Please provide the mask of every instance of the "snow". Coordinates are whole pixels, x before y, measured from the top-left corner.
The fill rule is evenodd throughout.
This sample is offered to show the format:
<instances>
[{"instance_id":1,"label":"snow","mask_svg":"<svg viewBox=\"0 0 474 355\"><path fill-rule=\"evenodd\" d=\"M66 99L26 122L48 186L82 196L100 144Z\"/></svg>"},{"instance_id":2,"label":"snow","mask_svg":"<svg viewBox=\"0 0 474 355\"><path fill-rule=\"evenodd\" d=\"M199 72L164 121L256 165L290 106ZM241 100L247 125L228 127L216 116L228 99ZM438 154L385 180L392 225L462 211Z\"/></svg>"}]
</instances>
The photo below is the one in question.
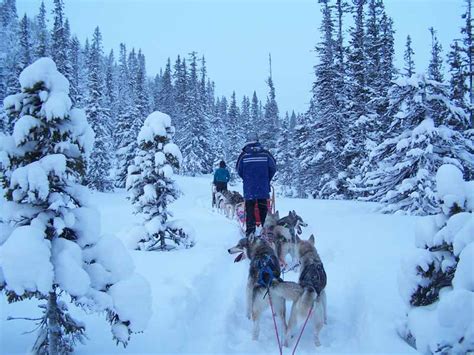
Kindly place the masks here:
<instances>
[{"instance_id":1,"label":"snow","mask_svg":"<svg viewBox=\"0 0 474 355\"><path fill-rule=\"evenodd\" d=\"M32 129L36 128L41 126L41 121L34 117L28 115L24 115L17 120L14 127L13 134L12 135L16 145L18 146L24 142Z\"/></svg>"},{"instance_id":2,"label":"snow","mask_svg":"<svg viewBox=\"0 0 474 355\"><path fill-rule=\"evenodd\" d=\"M37 198L31 193L37 193L38 198L45 201L49 193L49 184L48 175L52 173L56 176L60 176L66 172L66 159L64 155L60 154L51 154L39 160L22 167L17 168L12 174L11 177L10 188L15 189L13 193L15 201L20 201L27 195L29 195L29 201L33 201Z\"/></svg>"},{"instance_id":3,"label":"snow","mask_svg":"<svg viewBox=\"0 0 474 355\"><path fill-rule=\"evenodd\" d=\"M68 94L69 92L69 83L63 75L57 71L56 65L52 59L48 58L40 58L32 64L25 68L20 75L19 80L22 89L30 88L39 82L44 82L45 87L51 91L62 92Z\"/></svg>"},{"instance_id":4,"label":"snow","mask_svg":"<svg viewBox=\"0 0 474 355\"><path fill-rule=\"evenodd\" d=\"M182 154L179 148L176 144L172 143L167 143L163 148L164 153L166 154L170 154L175 157L176 157L179 163L183 162L182 161Z\"/></svg>"},{"instance_id":5,"label":"snow","mask_svg":"<svg viewBox=\"0 0 474 355\"><path fill-rule=\"evenodd\" d=\"M474 292L474 242L471 242L468 246L464 248L460 255L460 260L457 267L453 281L453 287L456 289L464 289L469 291Z\"/></svg>"},{"instance_id":6,"label":"snow","mask_svg":"<svg viewBox=\"0 0 474 355\"><path fill-rule=\"evenodd\" d=\"M71 127L69 127L74 134L74 136L77 140L80 146L84 149L84 153L89 156L92 150L94 144L95 136L94 132L91 127L86 118L85 111L81 109L73 108L70 112L70 121Z\"/></svg>"},{"instance_id":7,"label":"snow","mask_svg":"<svg viewBox=\"0 0 474 355\"><path fill-rule=\"evenodd\" d=\"M402 269L399 275L400 292L408 307L406 324L398 331L406 337L409 333L416 341L416 348L423 353L464 353L474 347L474 240L474 222L472 211L465 208L466 190L470 185L464 182L461 171L455 165L442 165L436 175L437 189L436 194L443 209L443 214L421 218L416 229L416 248L408 251L411 256L402 263ZM428 288L431 292L439 281L430 275L440 270L445 274L455 270L452 286L448 284L443 286L438 292L423 298L415 293L418 290ZM416 307L411 307L410 302L413 294L416 298ZM428 306L420 306L421 301ZM435 297L428 301L434 295Z\"/></svg>"},{"instance_id":8,"label":"snow","mask_svg":"<svg viewBox=\"0 0 474 355\"><path fill-rule=\"evenodd\" d=\"M23 226L15 229L10 236L0 248L0 257L3 276L7 284L7 289L14 291L18 295L23 295L26 291L33 292L37 291L45 295L52 289L53 279L53 267L50 261L50 242L44 239L44 232L40 229L30 226Z\"/></svg>"},{"instance_id":9,"label":"snow","mask_svg":"<svg viewBox=\"0 0 474 355\"><path fill-rule=\"evenodd\" d=\"M171 128L171 119L168 115L158 111L155 111L148 116L145 120L144 124L140 131L138 135L138 142L149 141L153 141L155 138L155 136L167 136L167 128Z\"/></svg>"},{"instance_id":10,"label":"snow","mask_svg":"<svg viewBox=\"0 0 474 355\"><path fill-rule=\"evenodd\" d=\"M466 183L464 182L462 173L455 165L445 164L438 169L436 176L437 194L439 200L443 201L443 209L446 215L450 209L455 203L459 206L463 208L466 197Z\"/></svg>"},{"instance_id":11,"label":"snow","mask_svg":"<svg viewBox=\"0 0 474 355\"><path fill-rule=\"evenodd\" d=\"M325 148L326 150L331 152L335 152L335 148L333 143L331 142L327 142L325 146Z\"/></svg>"},{"instance_id":12,"label":"snow","mask_svg":"<svg viewBox=\"0 0 474 355\"><path fill-rule=\"evenodd\" d=\"M85 321L89 341L78 345L75 354L124 353L214 353L237 354L278 353L271 314L268 308L262 315L260 341L251 341L252 322L245 317L245 287L247 282L248 262L235 263L227 251L241 236L237 223L211 211L210 188L211 176L191 178L177 176L177 182L184 195L170 206L179 226L184 226L179 220L185 220L194 230L196 244L193 248L167 252L153 252L131 251L136 270L150 285L150 290L132 277L127 283L136 286L134 292L152 292L151 317L143 333L132 335L127 348L117 347L111 339L110 330L100 315L84 315L82 311L71 308L71 315ZM322 347L315 348L310 332L304 332L297 354L332 353L417 353L396 334L397 319L403 317L405 306L397 291L397 276L401 261L409 248L413 248L415 223L420 217L387 215L374 212L377 204L347 201L290 199L277 197L277 206L282 216L294 209L310 225L303 231L306 239L312 232L317 235L317 246L328 275L328 323L321 332ZM133 214L133 208L122 189L114 193L94 193L90 204L98 205L103 230L124 240L130 237L128 231L135 225L142 225L140 217ZM22 322L6 322L3 316L0 321L0 332L3 339L2 353L25 353L25 345L33 342L35 334L22 334L30 326ZM130 293L122 298L95 291L87 295L104 304L111 302L120 310L121 321L132 316L130 328L141 329L146 325L144 315L133 301L137 295ZM0 302L1 315L39 315L35 301L21 302L7 305L3 297ZM117 324L112 328L123 340L129 337L125 326ZM91 282L100 282L108 274L94 270ZM102 252L115 253L116 244L110 243ZM298 274L291 272L284 276L286 280L297 280ZM284 349L284 354L290 354L292 349ZM287 302L287 315L292 306ZM241 190L241 186L229 188Z\"/></svg>"},{"instance_id":13,"label":"snow","mask_svg":"<svg viewBox=\"0 0 474 355\"><path fill-rule=\"evenodd\" d=\"M100 218L97 212L94 208L86 207L82 207L80 208L76 208L71 212L74 214L75 218L74 226L72 228L76 233L78 237L78 244L83 247L87 245L93 245L98 241L101 231Z\"/></svg>"},{"instance_id":14,"label":"snow","mask_svg":"<svg viewBox=\"0 0 474 355\"><path fill-rule=\"evenodd\" d=\"M55 266L55 282L59 284L61 288L66 291L71 295L77 297L85 295L89 289L91 281L89 276L82 266L83 261L81 248L74 242L62 238L58 238L53 241L52 248L52 259Z\"/></svg>"},{"instance_id":15,"label":"snow","mask_svg":"<svg viewBox=\"0 0 474 355\"><path fill-rule=\"evenodd\" d=\"M114 283L120 280L128 278L133 274L135 267L132 259L122 242L112 235L104 235L95 246L85 252L87 260L93 260L104 268L100 271L107 271L107 277L106 282L107 284Z\"/></svg>"},{"instance_id":16,"label":"snow","mask_svg":"<svg viewBox=\"0 0 474 355\"><path fill-rule=\"evenodd\" d=\"M122 280L111 286L108 292L113 297L114 307L122 322L130 321L130 325L129 328L134 332L140 332L145 330L151 317L150 310L152 307L151 290L147 281L140 275L135 274L129 278ZM139 299L142 302L135 302Z\"/></svg>"}]
</instances>

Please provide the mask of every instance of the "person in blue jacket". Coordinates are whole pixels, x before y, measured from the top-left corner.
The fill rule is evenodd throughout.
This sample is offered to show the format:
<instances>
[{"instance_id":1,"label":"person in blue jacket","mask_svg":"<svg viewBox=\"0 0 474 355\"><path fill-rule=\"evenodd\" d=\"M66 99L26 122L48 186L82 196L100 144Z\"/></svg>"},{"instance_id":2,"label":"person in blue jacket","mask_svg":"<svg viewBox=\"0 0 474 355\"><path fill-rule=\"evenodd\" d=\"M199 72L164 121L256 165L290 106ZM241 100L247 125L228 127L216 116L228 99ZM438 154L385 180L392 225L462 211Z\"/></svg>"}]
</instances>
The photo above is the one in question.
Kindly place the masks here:
<instances>
[{"instance_id":1,"label":"person in blue jacket","mask_svg":"<svg viewBox=\"0 0 474 355\"><path fill-rule=\"evenodd\" d=\"M249 140L244 146L236 164L236 169L239 175L243 180L243 189L245 202L246 220L246 237L255 232L256 224L254 211L256 203L258 206L262 226L264 222L267 214L267 201L270 195L270 183L276 172L276 162L272 154L261 145L257 135L251 135Z\"/></svg>"},{"instance_id":2,"label":"person in blue jacket","mask_svg":"<svg viewBox=\"0 0 474 355\"><path fill-rule=\"evenodd\" d=\"M226 169L226 164L222 159L219 164L219 168L215 171L214 175L213 184L214 184L216 188L216 192L220 192L226 190L227 190L227 183L229 182L230 178L230 174L227 168Z\"/></svg>"}]
</instances>

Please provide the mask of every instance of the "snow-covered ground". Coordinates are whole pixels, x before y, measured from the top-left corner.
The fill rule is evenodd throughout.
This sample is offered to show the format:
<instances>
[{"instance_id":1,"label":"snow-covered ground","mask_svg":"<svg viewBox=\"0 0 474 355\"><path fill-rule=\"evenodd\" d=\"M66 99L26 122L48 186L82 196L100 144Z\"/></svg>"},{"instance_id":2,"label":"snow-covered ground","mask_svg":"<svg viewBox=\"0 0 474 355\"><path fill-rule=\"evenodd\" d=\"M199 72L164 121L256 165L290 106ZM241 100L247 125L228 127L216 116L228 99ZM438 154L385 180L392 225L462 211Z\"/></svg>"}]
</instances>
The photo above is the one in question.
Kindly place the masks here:
<instances>
[{"instance_id":1,"label":"snow-covered ground","mask_svg":"<svg viewBox=\"0 0 474 355\"><path fill-rule=\"evenodd\" d=\"M251 321L245 317L245 290L248 262L235 263L227 251L241 236L237 222L228 219L210 209L211 178L179 178L178 182L184 194L172 207L176 218L185 219L195 228L197 244L194 248L172 252L145 252L131 251L136 265L137 272L147 278L153 291L153 315L146 331L140 334L134 334L127 349L115 346L104 315L86 315L80 310L74 310L75 316L86 323L89 340L85 345L77 345L76 354L143 353L278 353L270 311L266 312L261 322L260 341L251 341ZM361 202L288 199L277 198L277 207L281 216L294 209L310 225L304 231L304 237L315 234L316 244L328 274L327 296L328 300L328 324L321 332L321 348L315 349L310 332L305 333L298 348L297 354L312 354L316 352L345 353L409 353L415 351L396 335L396 323L404 315L404 307L398 289L397 279L404 253L414 246L414 227L417 217L373 213L375 205ZM34 318L39 312L34 301L26 301L8 305L2 296L0 303L0 354L25 353L33 343L35 334L21 334L34 328L32 323L20 320L6 321L7 316L26 316ZM103 232L114 234L125 240L127 230L140 219L132 213L132 209L123 191L111 194L95 193L94 198L101 213ZM297 280L297 274L292 272L284 276L288 280ZM284 349L285 354L291 354L291 349Z\"/></svg>"}]
</instances>

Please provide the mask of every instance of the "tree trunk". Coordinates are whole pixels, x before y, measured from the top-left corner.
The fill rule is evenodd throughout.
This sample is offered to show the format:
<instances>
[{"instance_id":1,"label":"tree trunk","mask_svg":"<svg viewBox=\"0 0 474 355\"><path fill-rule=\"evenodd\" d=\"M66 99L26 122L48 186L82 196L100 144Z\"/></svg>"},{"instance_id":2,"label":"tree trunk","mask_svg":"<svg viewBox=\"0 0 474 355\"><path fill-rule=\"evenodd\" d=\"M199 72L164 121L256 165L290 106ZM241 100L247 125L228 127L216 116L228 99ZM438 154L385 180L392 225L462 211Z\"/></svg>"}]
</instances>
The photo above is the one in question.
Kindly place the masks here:
<instances>
[{"instance_id":1,"label":"tree trunk","mask_svg":"<svg viewBox=\"0 0 474 355\"><path fill-rule=\"evenodd\" d=\"M58 313L57 296L55 291L49 293L48 303L47 318L48 340L48 355L56 355L60 353L59 351L61 334L59 321L58 317L59 315Z\"/></svg>"}]
</instances>

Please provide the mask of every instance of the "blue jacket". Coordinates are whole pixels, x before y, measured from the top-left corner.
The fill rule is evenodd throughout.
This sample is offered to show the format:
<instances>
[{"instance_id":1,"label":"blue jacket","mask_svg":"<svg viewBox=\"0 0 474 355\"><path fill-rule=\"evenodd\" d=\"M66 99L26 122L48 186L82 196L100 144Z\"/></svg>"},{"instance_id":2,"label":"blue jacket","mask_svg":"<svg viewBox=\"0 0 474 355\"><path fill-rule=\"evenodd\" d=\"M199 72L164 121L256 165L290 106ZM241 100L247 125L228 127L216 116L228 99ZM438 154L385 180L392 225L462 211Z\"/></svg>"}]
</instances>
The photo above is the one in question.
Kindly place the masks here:
<instances>
[{"instance_id":1,"label":"blue jacket","mask_svg":"<svg viewBox=\"0 0 474 355\"><path fill-rule=\"evenodd\" d=\"M225 183L229 182L230 178L230 175L229 171L225 168L219 168L215 171L214 176L214 178L213 183L220 182L225 182Z\"/></svg>"},{"instance_id":2,"label":"blue jacket","mask_svg":"<svg viewBox=\"0 0 474 355\"><path fill-rule=\"evenodd\" d=\"M270 182L276 171L276 163L274 157L257 142L253 142L245 145L237 161L236 168L239 175L243 180L244 197L246 200L261 199L268 199L270 191Z\"/></svg>"}]
</instances>

